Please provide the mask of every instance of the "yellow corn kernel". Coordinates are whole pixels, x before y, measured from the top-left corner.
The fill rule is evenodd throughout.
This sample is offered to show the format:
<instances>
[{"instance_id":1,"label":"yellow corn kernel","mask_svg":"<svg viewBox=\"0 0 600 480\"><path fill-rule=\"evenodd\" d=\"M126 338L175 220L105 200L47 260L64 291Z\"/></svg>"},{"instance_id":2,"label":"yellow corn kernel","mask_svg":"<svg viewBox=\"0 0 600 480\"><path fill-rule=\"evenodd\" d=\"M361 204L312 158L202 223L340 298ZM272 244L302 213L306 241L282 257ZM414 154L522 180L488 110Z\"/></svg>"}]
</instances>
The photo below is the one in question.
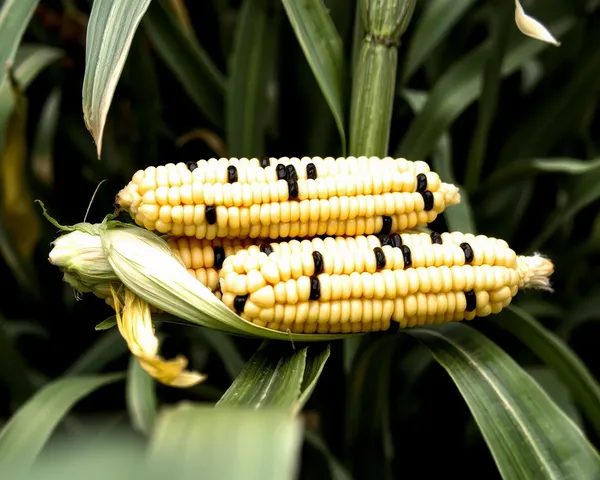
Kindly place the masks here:
<instances>
[{"instance_id":1,"label":"yellow corn kernel","mask_svg":"<svg viewBox=\"0 0 600 480\"><path fill-rule=\"evenodd\" d=\"M270 238L358 235L397 232L430 223L448 207L461 201L457 187L443 182L424 162L413 162L403 159L368 157L332 158L304 157L272 159L214 159L186 164L169 164L136 172L129 184L117 195L116 203L133 217L137 224L160 232L206 239L231 237Z\"/></svg>"},{"instance_id":2,"label":"yellow corn kernel","mask_svg":"<svg viewBox=\"0 0 600 480\"><path fill-rule=\"evenodd\" d=\"M297 332L365 332L389 328L391 320L396 322L400 328L483 317L500 312L522 288L549 288L549 277L553 270L553 263L541 256L516 256L506 243L493 238L455 234L442 234L440 243L435 235L416 233L405 233L399 235L326 238L299 241L277 242L250 246L227 258L220 273L224 303L251 323L262 322L269 328ZM345 261L351 256L355 261Z\"/></svg>"}]
</instances>

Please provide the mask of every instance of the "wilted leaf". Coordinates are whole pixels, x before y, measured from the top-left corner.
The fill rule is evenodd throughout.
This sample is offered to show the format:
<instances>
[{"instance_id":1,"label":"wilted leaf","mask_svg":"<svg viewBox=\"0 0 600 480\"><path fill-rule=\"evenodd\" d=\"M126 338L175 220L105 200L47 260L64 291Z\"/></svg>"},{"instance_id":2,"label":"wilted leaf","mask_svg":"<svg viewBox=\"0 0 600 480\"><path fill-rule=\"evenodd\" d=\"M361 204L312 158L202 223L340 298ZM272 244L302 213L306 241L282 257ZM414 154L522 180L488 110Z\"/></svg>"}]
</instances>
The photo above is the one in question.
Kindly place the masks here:
<instances>
[{"instance_id":1,"label":"wilted leaf","mask_svg":"<svg viewBox=\"0 0 600 480\"><path fill-rule=\"evenodd\" d=\"M41 233L41 224L31 196L26 176L27 162L27 100L16 84L14 88L15 107L9 119L4 146L0 156L0 183L2 188L1 209L0 213L20 256L26 260L30 260Z\"/></svg>"}]
</instances>

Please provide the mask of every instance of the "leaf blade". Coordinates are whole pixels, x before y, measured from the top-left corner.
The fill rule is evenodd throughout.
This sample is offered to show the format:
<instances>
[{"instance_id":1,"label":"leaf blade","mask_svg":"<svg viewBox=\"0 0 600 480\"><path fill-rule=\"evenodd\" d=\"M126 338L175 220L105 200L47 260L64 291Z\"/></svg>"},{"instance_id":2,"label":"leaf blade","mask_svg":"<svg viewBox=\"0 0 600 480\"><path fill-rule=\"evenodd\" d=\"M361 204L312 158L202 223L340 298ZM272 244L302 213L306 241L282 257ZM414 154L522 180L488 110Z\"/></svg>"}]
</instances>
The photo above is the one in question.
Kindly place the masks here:
<instances>
[{"instance_id":1,"label":"leaf blade","mask_svg":"<svg viewBox=\"0 0 600 480\"><path fill-rule=\"evenodd\" d=\"M480 428L501 473L504 478L530 478L542 471L546 478L586 478L597 475L600 470L600 457L575 424L553 403L545 392L500 348L474 329L458 323L451 323L429 328L415 329L408 333L421 341L431 352L440 365L445 368L463 396Z\"/></svg>"},{"instance_id":2,"label":"leaf blade","mask_svg":"<svg viewBox=\"0 0 600 480\"><path fill-rule=\"evenodd\" d=\"M499 326L509 331L515 336L556 372L560 380L570 389L571 393L582 407L597 432L600 432L600 386L585 365L561 338L545 328L530 314L515 305L511 305L504 311L500 313Z\"/></svg>"},{"instance_id":3,"label":"leaf blade","mask_svg":"<svg viewBox=\"0 0 600 480\"><path fill-rule=\"evenodd\" d=\"M135 429L147 435L152 431L157 415L158 403L155 389L156 385L155 381L140 365L135 356L131 355L130 358L126 383L126 395L127 409L132 423Z\"/></svg>"},{"instance_id":4,"label":"leaf blade","mask_svg":"<svg viewBox=\"0 0 600 480\"><path fill-rule=\"evenodd\" d=\"M9 471L22 470L30 467L51 434L63 417L77 401L101 387L117 381L123 378L123 374L108 374L100 376L87 376L75 378L67 377L56 380L46 386L26 402L13 416L0 432L0 465L3 471Z\"/></svg>"},{"instance_id":5,"label":"leaf blade","mask_svg":"<svg viewBox=\"0 0 600 480\"><path fill-rule=\"evenodd\" d=\"M266 103L268 78L273 61L275 38L273 20L270 16L265 0L245 0L239 13L235 45L227 95L227 151L229 156L253 158L264 155L265 131L266 126L264 104Z\"/></svg>"},{"instance_id":6,"label":"leaf blade","mask_svg":"<svg viewBox=\"0 0 600 480\"><path fill-rule=\"evenodd\" d=\"M98 159L101 155L103 134L109 109L135 33L149 5L151 0L94 0L91 10L86 37L86 57L82 96L82 105L85 125L92 135L96 144Z\"/></svg>"},{"instance_id":7,"label":"leaf blade","mask_svg":"<svg viewBox=\"0 0 600 480\"><path fill-rule=\"evenodd\" d=\"M296 476L301 445L302 429L300 420L287 412L275 409L253 410L234 408L215 408L196 405L182 404L178 407L167 410L159 417L150 445L150 458L152 463L156 462L155 472L168 476L185 479L200 478L242 478L252 480L293 480Z\"/></svg>"},{"instance_id":8,"label":"leaf blade","mask_svg":"<svg viewBox=\"0 0 600 480\"><path fill-rule=\"evenodd\" d=\"M285 11L307 60L335 119L339 134L343 152L345 156L346 142L346 135L344 118L345 106L343 90L343 80L345 76L345 68L342 41L322 1L318 0L282 0Z\"/></svg>"}]
</instances>

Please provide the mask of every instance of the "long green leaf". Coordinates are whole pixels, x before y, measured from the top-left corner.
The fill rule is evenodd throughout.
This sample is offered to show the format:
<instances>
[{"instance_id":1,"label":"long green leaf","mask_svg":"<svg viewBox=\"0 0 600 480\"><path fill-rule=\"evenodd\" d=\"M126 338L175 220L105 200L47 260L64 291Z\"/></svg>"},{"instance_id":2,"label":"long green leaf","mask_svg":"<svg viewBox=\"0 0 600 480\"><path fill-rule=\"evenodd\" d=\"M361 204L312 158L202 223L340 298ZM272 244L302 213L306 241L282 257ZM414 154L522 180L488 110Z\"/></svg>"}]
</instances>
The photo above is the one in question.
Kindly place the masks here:
<instances>
[{"instance_id":1,"label":"long green leaf","mask_svg":"<svg viewBox=\"0 0 600 480\"><path fill-rule=\"evenodd\" d=\"M224 333L206 328L190 328L190 336L196 336L209 345L220 358L231 379L235 379L244 367L244 360L237 349L235 344L230 336ZM153 321L158 318L153 316Z\"/></svg>"},{"instance_id":2,"label":"long green leaf","mask_svg":"<svg viewBox=\"0 0 600 480\"><path fill-rule=\"evenodd\" d=\"M159 55L176 77L191 99L208 119L217 127L223 127L224 121L224 93L226 89L226 82L223 75L212 62L208 55L194 39L187 35L176 18L162 0L154 0L148 10L143 22L143 26Z\"/></svg>"},{"instance_id":3,"label":"long green leaf","mask_svg":"<svg viewBox=\"0 0 600 480\"><path fill-rule=\"evenodd\" d=\"M228 90L227 103L227 151L229 156L238 157L258 157L264 155L265 129L266 125L265 108L269 75L273 66L276 40L275 35L277 30L270 15L266 0L245 0L239 14Z\"/></svg>"},{"instance_id":4,"label":"long green leaf","mask_svg":"<svg viewBox=\"0 0 600 480\"><path fill-rule=\"evenodd\" d=\"M32 146L31 159L31 167L38 180L48 187L52 186L54 180L53 171L53 155L54 141L60 112L61 92L57 87L48 96L44 104L37 127L35 138Z\"/></svg>"},{"instance_id":5,"label":"long green leaf","mask_svg":"<svg viewBox=\"0 0 600 480\"><path fill-rule=\"evenodd\" d=\"M443 214L449 231L459 231L465 233L477 233L468 195L466 191L461 188L461 199L460 203L445 210ZM433 151L432 158L432 164L433 168L444 182L450 183L458 185L454 174L452 160L452 147L450 134L446 131L441 134ZM426 92L408 89L404 89L402 93L407 102L415 113L419 113L426 103L428 97Z\"/></svg>"},{"instance_id":6,"label":"long green leaf","mask_svg":"<svg viewBox=\"0 0 600 480\"><path fill-rule=\"evenodd\" d=\"M466 55L450 67L438 81L430 92L427 103L413 121L396 152L396 156L414 159L421 159L426 157L430 154L442 132L446 131L461 113L481 94L482 87L483 67L490 47L489 40ZM504 78L513 73L549 46L549 44L542 42L535 42L521 36L511 44L502 64L501 73ZM575 21L571 18L566 18L552 24L550 29L559 36L563 35L575 25Z\"/></svg>"},{"instance_id":7,"label":"long green leaf","mask_svg":"<svg viewBox=\"0 0 600 480\"><path fill-rule=\"evenodd\" d=\"M568 202L566 207L554 211L543 229L530 244L526 251L531 252L540 248L562 224L570 219L581 210L592 203L600 199L600 166L582 175L571 179L566 188L568 196Z\"/></svg>"},{"instance_id":8,"label":"long green leaf","mask_svg":"<svg viewBox=\"0 0 600 480\"><path fill-rule=\"evenodd\" d=\"M391 463L393 455L393 446L391 442L389 393L390 389L390 370L395 352L398 347L399 337L394 335L387 335L376 340L363 352L357 356L356 364L349 376L347 411L347 442L350 455L352 472L359 478L366 478L372 474L374 478L391 479Z\"/></svg>"},{"instance_id":9,"label":"long green leaf","mask_svg":"<svg viewBox=\"0 0 600 480\"><path fill-rule=\"evenodd\" d=\"M117 329L102 333L99 337L88 349L84 351L81 355L64 373L65 376L70 376L97 373L111 362L124 355L128 350L127 344Z\"/></svg>"},{"instance_id":10,"label":"long green leaf","mask_svg":"<svg viewBox=\"0 0 600 480\"><path fill-rule=\"evenodd\" d=\"M289 480L297 478L302 435L302 427L298 418L292 416L285 410L252 410L236 408L215 408L185 404L165 411L158 419L150 447L150 460L156 466L153 470L159 478L202 479Z\"/></svg>"},{"instance_id":11,"label":"long green leaf","mask_svg":"<svg viewBox=\"0 0 600 480\"><path fill-rule=\"evenodd\" d=\"M126 384L126 393L127 407L131 421L135 429L145 434L149 434L153 428L157 414L157 408L156 385L155 381L140 365L138 360L132 355L130 358Z\"/></svg>"},{"instance_id":12,"label":"long green leaf","mask_svg":"<svg viewBox=\"0 0 600 480\"><path fill-rule=\"evenodd\" d=\"M25 360L17 348L15 343L8 331L6 321L0 314L0 382L5 385L8 391L12 406L19 405L25 401L30 395L34 393L35 389L29 377L29 368Z\"/></svg>"},{"instance_id":13,"label":"long green leaf","mask_svg":"<svg viewBox=\"0 0 600 480\"><path fill-rule=\"evenodd\" d=\"M21 407L3 428L0 432L0 471L5 472L21 471L30 467L52 433L68 411L81 399L101 387L122 379L123 374L110 374L73 378L61 378L52 382L38 392Z\"/></svg>"},{"instance_id":14,"label":"long green leaf","mask_svg":"<svg viewBox=\"0 0 600 480\"><path fill-rule=\"evenodd\" d=\"M85 68L83 84L82 103L85 124L92 135L96 144L98 157L101 157L103 134L109 109L136 30L149 5L151 0L94 0L87 27Z\"/></svg>"},{"instance_id":15,"label":"long green leaf","mask_svg":"<svg viewBox=\"0 0 600 480\"><path fill-rule=\"evenodd\" d=\"M326 346L318 345L311 346L308 351L304 375L301 387L301 393L295 405L295 411L298 412L302 409L312 394L318 382L320 376L330 355L330 348L329 344L324 345Z\"/></svg>"},{"instance_id":16,"label":"long green leaf","mask_svg":"<svg viewBox=\"0 0 600 480\"><path fill-rule=\"evenodd\" d=\"M345 115L344 88L345 69L343 44L322 0L282 0L286 13L306 58L335 119L339 133L344 156L346 149Z\"/></svg>"},{"instance_id":17,"label":"long green leaf","mask_svg":"<svg viewBox=\"0 0 600 480\"><path fill-rule=\"evenodd\" d=\"M418 20L414 32L411 36L407 55L402 74L402 82L405 84L416 72L420 68L436 47L442 43L444 39L461 19L469 8L475 3L474 0L436 0L428 3L426 8Z\"/></svg>"},{"instance_id":18,"label":"long green leaf","mask_svg":"<svg viewBox=\"0 0 600 480\"><path fill-rule=\"evenodd\" d=\"M514 10L512 4L506 2L498 5L493 11L489 22L491 33L491 47L488 52L482 80L482 89L478 104L477 122L474 129L467 159L464 185L468 191L472 191L479 183L488 146L489 137L497 107L501 81L501 73L502 61L506 51L511 24L514 20Z\"/></svg>"},{"instance_id":19,"label":"long green leaf","mask_svg":"<svg viewBox=\"0 0 600 480\"><path fill-rule=\"evenodd\" d=\"M499 186L510 182L526 175L534 175L538 173L556 173L568 175L578 175L590 172L600 167L600 158L591 160L583 160L565 157L547 158L526 160L510 163L504 167L500 168L490 175L486 181L482 183L480 191L489 191Z\"/></svg>"},{"instance_id":20,"label":"long green leaf","mask_svg":"<svg viewBox=\"0 0 600 480\"><path fill-rule=\"evenodd\" d=\"M503 477L507 479L522 478L596 478L600 473L600 457L579 429L518 364L500 348L476 330L459 323L440 325L434 328L427 327L415 329L407 332L423 343L431 352L433 356L449 373L470 409L477 423Z\"/></svg>"},{"instance_id":21,"label":"long green leaf","mask_svg":"<svg viewBox=\"0 0 600 480\"><path fill-rule=\"evenodd\" d=\"M6 65L13 62L24 33L35 10L39 0L5 0L0 11L0 90L7 81Z\"/></svg>"},{"instance_id":22,"label":"long green leaf","mask_svg":"<svg viewBox=\"0 0 600 480\"><path fill-rule=\"evenodd\" d=\"M293 350L291 344L276 342L263 344L250 359L244 369L219 401L216 406L245 406L257 409L269 407L290 408L295 404L301 392L301 388L305 370L308 346L298 350Z\"/></svg>"},{"instance_id":23,"label":"long green leaf","mask_svg":"<svg viewBox=\"0 0 600 480\"><path fill-rule=\"evenodd\" d=\"M562 339L542 326L534 317L522 309L514 305L500 313L499 325L512 333L550 367L556 372L562 382L570 389L571 393L582 407L586 415L596 430L600 435L600 386L585 365Z\"/></svg>"},{"instance_id":24,"label":"long green leaf","mask_svg":"<svg viewBox=\"0 0 600 480\"><path fill-rule=\"evenodd\" d=\"M508 164L513 161L547 154L551 147L564 138L565 133L575 130L574 126L586 113L589 107L590 99L600 92L600 87L597 80L600 75L600 50L596 47L600 41L600 30L596 28L589 28L582 40L581 52L571 67L572 74L568 77L570 81L560 84L560 95L538 96L535 108L531 108L513 129L499 154L499 164ZM556 87L556 77L547 77L544 85L540 85L539 90L545 92Z\"/></svg>"}]
</instances>

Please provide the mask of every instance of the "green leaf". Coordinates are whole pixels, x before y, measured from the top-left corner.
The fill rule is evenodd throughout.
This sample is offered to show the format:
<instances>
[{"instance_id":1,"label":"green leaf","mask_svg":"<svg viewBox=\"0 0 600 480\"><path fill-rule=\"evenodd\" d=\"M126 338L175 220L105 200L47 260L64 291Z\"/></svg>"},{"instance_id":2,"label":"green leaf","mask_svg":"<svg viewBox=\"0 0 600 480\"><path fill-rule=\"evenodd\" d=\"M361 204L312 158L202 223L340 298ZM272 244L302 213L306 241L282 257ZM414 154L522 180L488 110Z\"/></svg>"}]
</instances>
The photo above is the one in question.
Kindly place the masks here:
<instances>
[{"instance_id":1,"label":"green leaf","mask_svg":"<svg viewBox=\"0 0 600 480\"><path fill-rule=\"evenodd\" d=\"M465 233L477 233L468 195L466 191L460 188L461 202L446 209L443 214L449 231L459 231ZM433 151L431 163L434 171L439 175L442 181L454 184L460 187L455 179L452 161L452 147L450 134L446 131L441 134ZM419 113L426 103L428 97L426 92L408 89L404 89L402 95L415 113Z\"/></svg>"},{"instance_id":2,"label":"green leaf","mask_svg":"<svg viewBox=\"0 0 600 480\"><path fill-rule=\"evenodd\" d=\"M549 367L537 367L530 367L526 368L527 373L546 391L549 396L582 431L584 427L582 420L581 415L574 402L572 394L564 383L560 379Z\"/></svg>"},{"instance_id":3,"label":"green leaf","mask_svg":"<svg viewBox=\"0 0 600 480\"><path fill-rule=\"evenodd\" d=\"M425 10L417 20L415 29L409 41L408 51L402 73L402 80L404 84L413 76L437 47L443 42L446 37L473 4L475 0L437 0L428 3Z\"/></svg>"},{"instance_id":4,"label":"green leaf","mask_svg":"<svg viewBox=\"0 0 600 480\"><path fill-rule=\"evenodd\" d=\"M407 332L422 342L452 378L472 413L495 460L497 467L504 478L582 478L593 478L600 474L600 457L579 429L520 366L499 347L474 329L459 323L449 323L430 328L426 327L411 330Z\"/></svg>"},{"instance_id":5,"label":"green leaf","mask_svg":"<svg viewBox=\"0 0 600 480\"><path fill-rule=\"evenodd\" d=\"M427 102L419 114L415 117L396 152L396 156L414 159L424 159L430 154L441 134L449 128L452 124L481 93L482 89L483 68L490 46L489 40L463 57L452 65L436 83L430 92ZM501 73L502 77L506 77L521 68L524 64L549 47L549 43L541 42L535 42L530 39L520 35L516 42L509 43L509 50L502 63ZM558 36L562 36L576 24L572 18L566 18L552 24L550 29Z\"/></svg>"},{"instance_id":6,"label":"green leaf","mask_svg":"<svg viewBox=\"0 0 600 480\"><path fill-rule=\"evenodd\" d=\"M87 27L85 68L83 84L82 103L85 124L92 135L96 144L98 157L101 157L103 134L107 117L115 90L119 81L136 30L149 5L151 0L94 0Z\"/></svg>"},{"instance_id":7,"label":"green leaf","mask_svg":"<svg viewBox=\"0 0 600 480\"><path fill-rule=\"evenodd\" d=\"M346 148L344 87L345 69L343 44L322 0L282 0L288 18L308 62L335 119L339 132L343 155L345 155Z\"/></svg>"},{"instance_id":8,"label":"green leaf","mask_svg":"<svg viewBox=\"0 0 600 480\"><path fill-rule=\"evenodd\" d=\"M518 161L510 163L504 167L500 168L491 174L486 181L482 183L480 191L489 191L501 185L509 183L514 180L528 176L532 176L538 173L556 173L568 175L578 175L590 172L600 167L600 158L591 160L583 160L565 157L558 157L554 158L544 158Z\"/></svg>"},{"instance_id":9,"label":"green leaf","mask_svg":"<svg viewBox=\"0 0 600 480\"><path fill-rule=\"evenodd\" d=\"M547 154L549 149L564 138L565 133L575 130L574 126L586 115L589 108L590 101L600 90L597 79L600 75L600 51L596 48L600 40L600 31L593 28L587 30L581 41L582 46L580 51L570 67L572 72L567 81L560 83L560 95L539 95L531 100L535 102L535 108L529 108L527 112L513 128L512 133L504 143L499 155L499 165L508 164L514 161ZM544 80L545 85L538 86L540 92L556 91L556 77L549 76Z\"/></svg>"},{"instance_id":10,"label":"green leaf","mask_svg":"<svg viewBox=\"0 0 600 480\"><path fill-rule=\"evenodd\" d=\"M489 49L483 74L481 95L478 104L477 120L472 137L466 165L466 173L464 183L467 190L471 192L479 184L488 147L488 142L497 106L500 91L502 62L507 48L509 34L511 25L515 17L513 5L506 2L496 6L491 12L489 23L491 48Z\"/></svg>"},{"instance_id":11,"label":"green leaf","mask_svg":"<svg viewBox=\"0 0 600 480\"><path fill-rule=\"evenodd\" d=\"M391 478L391 463L393 459L393 449L390 425L390 405L389 401L390 383L390 372L392 361L399 344L399 337L395 335L386 335L374 341L357 357L354 367L349 376L347 402L347 441L351 463L351 471L359 478L366 478L371 475L375 478Z\"/></svg>"},{"instance_id":12,"label":"green leaf","mask_svg":"<svg viewBox=\"0 0 600 480\"><path fill-rule=\"evenodd\" d=\"M96 373L100 371L107 365L125 354L128 350L127 344L117 329L100 334L98 339L86 350L80 356L64 373L65 376L70 376Z\"/></svg>"},{"instance_id":13,"label":"green leaf","mask_svg":"<svg viewBox=\"0 0 600 480\"><path fill-rule=\"evenodd\" d=\"M213 349L221 360L231 379L235 379L244 367L244 360L235 345L231 337L225 333L207 328L192 328L189 335L199 337ZM157 317L153 316L153 320L157 321Z\"/></svg>"},{"instance_id":14,"label":"green leaf","mask_svg":"<svg viewBox=\"0 0 600 480\"><path fill-rule=\"evenodd\" d=\"M315 431L307 430L305 433L306 442L310 445L324 456L329 466L329 472L332 480L352 480L352 477L345 467L340 462L331 452L325 442Z\"/></svg>"},{"instance_id":15,"label":"green leaf","mask_svg":"<svg viewBox=\"0 0 600 480\"><path fill-rule=\"evenodd\" d=\"M135 429L147 435L152 431L157 414L157 408L156 385L155 381L140 365L138 360L132 355L130 358L126 384L126 394L127 408L132 423Z\"/></svg>"},{"instance_id":16,"label":"green leaf","mask_svg":"<svg viewBox=\"0 0 600 480\"><path fill-rule=\"evenodd\" d=\"M329 344L324 345L315 345L310 347L308 351L304 375L301 387L301 393L296 403L295 408L296 412L300 411L306 403L312 394L317 384L319 378L330 355L330 348Z\"/></svg>"},{"instance_id":17,"label":"green leaf","mask_svg":"<svg viewBox=\"0 0 600 480\"><path fill-rule=\"evenodd\" d=\"M53 151L54 141L60 112L61 92L58 88L54 88L48 96L42 108L39 121L37 127L31 153L31 167L38 181L48 187L53 186L54 176Z\"/></svg>"},{"instance_id":18,"label":"green leaf","mask_svg":"<svg viewBox=\"0 0 600 480\"><path fill-rule=\"evenodd\" d=\"M596 201L600 198L600 167L598 166L592 170L589 170L586 174L569 179L565 189L567 193L568 200L565 207L555 210L550 217L543 229L530 244L525 252L532 252L540 248L562 224L568 221L581 210Z\"/></svg>"},{"instance_id":19,"label":"green leaf","mask_svg":"<svg viewBox=\"0 0 600 480\"><path fill-rule=\"evenodd\" d=\"M220 408L183 404L175 408L170 408L159 416L150 447L150 459L158 478L208 479L291 480L297 478L302 437L302 427L300 421L288 412L270 409L262 410L252 410L236 408Z\"/></svg>"},{"instance_id":20,"label":"green leaf","mask_svg":"<svg viewBox=\"0 0 600 480\"><path fill-rule=\"evenodd\" d=\"M37 6L39 0L5 0L0 11L0 89L1 91L7 81L6 66L13 62L24 33Z\"/></svg>"},{"instance_id":21,"label":"green leaf","mask_svg":"<svg viewBox=\"0 0 600 480\"><path fill-rule=\"evenodd\" d=\"M208 119L217 127L222 127L224 123L224 94L226 87L226 82L223 75L212 62L209 56L194 39L187 35L175 16L171 12L163 0L154 0L148 10L143 22L143 26L159 55L178 80L191 99Z\"/></svg>"},{"instance_id":22,"label":"green leaf","mask_svg":"<svg viewBox=\"0 0 600 480\"><path fill-rule=\"evenodd\" d=\"M264 155L265 131L266 124L265 111L268 82L274 63L277 28L268 7L266 0L245 0L239 13L227 98L227 152L230 157L259 157Z\"/></svg>"},{"instance_id":23,"label":"green leaf","mask_svg":"<svg viewBox=\"0 0 600 480\"><path fill-rule=\"evenodd\" d=\"M123 374L109 374L92 376L61 378L52 382L39 391L22 406L11 418L0 432L0 471L7 472L23 471L31 466L55 428L76 402L99 388L123 379Z\"/></svg>"},{"instance_id":24,"label":"green leaf","mask_svg":"<svg viewBox=\"0 0 600 480\"><path fill-rule=\"evenodd\" d=\"M29 368L25 360L17 348L12 336L9 334L6 321L0 314L0 381L7 389L9 398L12 406L21 404L34 393L35 388L29 377Z\"/></svg>"},{"instance_id":25,"label":"green leaf","mask_svg":"<svg viewBox=\"0 0 600 480\"><path fill-rule=\"evenodd\" d=\"M257 409L266 408L292 408L300 395L305 371L308 346L298 350L293 349L291 344L280 342L265 342L250 359L244 369L217 403L217 407L226 406L245 406Z\"/></svg>"},{"instance_id":26,"label":"green leaf","mask_svg":"<svg viewBox=\"0 0 600 480\"><path fill-rule=\"evenodd\" d=\"M498 325L512 333L550 367L554 370L562 382L570 389L571 393L580 405L597 432L600 433L600 387L586 366L562 339L542 326L534 317L519 307L512 305L500 313Z\"/></svg>"}]
</instances>

